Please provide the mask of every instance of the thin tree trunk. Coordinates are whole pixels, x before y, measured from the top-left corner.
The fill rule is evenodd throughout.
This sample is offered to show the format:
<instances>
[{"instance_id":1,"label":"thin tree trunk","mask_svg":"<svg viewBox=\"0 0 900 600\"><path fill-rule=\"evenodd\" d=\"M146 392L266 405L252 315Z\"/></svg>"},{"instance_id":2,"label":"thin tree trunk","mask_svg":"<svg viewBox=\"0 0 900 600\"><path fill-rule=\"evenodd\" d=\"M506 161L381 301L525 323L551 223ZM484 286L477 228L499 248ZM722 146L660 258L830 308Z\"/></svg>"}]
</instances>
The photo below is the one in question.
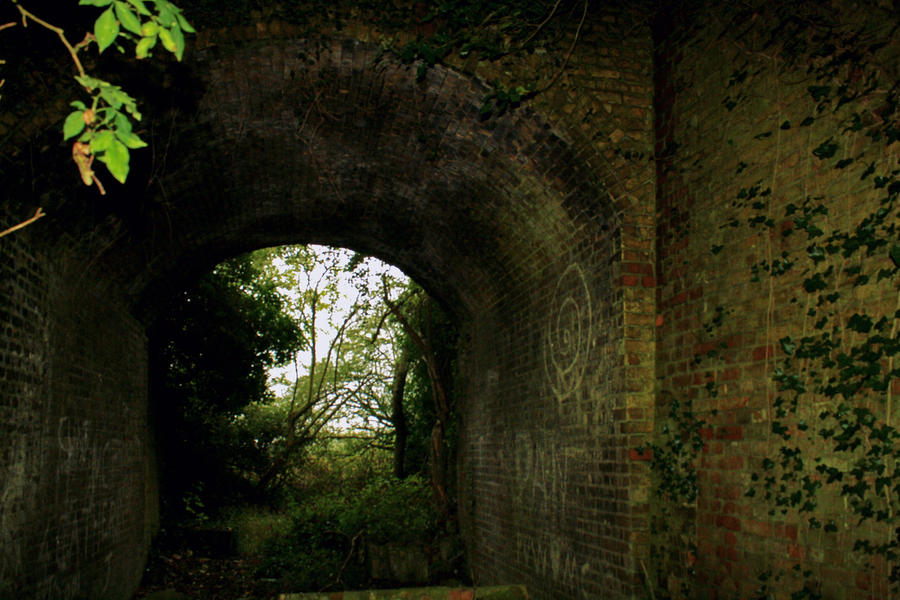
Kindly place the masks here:
<instances>
[{"instance_id":1,"label":"thin tree trunk","mask_svg":"<svg viewBox=\"0 0 900 600\"><path fill-rule=\"evenodd\" d=\"M446 468L446 459L444 451L444 437L450 414L449 400L444 387L437 360L426 335L415 329L397 305L390 300L386 286L382 288L384 301L418 349L426 365L431 385L436 414L436 422L432 430L430 454L432 463L432 483L438 512L445 517L450 513L450 505L447 493ZM425 303L430 302L430 298L426 296L419 305L419 311L424 308Z\"/></svg>"},{"instance_id":2,"label":"thin tree trunk","mask_svg":"<svg viewBox=\"0 0 900 600\"><path fill-rule=\"evenodd\" d=\"M409 368L409 350L404 346L401 351L395 366L392 390L392 420L394 427L395 435L394 452L393 456L394 474L398 479L406 478L405 463L408 429L403 403L405 385Z\"/></svg>"}]
</instances>

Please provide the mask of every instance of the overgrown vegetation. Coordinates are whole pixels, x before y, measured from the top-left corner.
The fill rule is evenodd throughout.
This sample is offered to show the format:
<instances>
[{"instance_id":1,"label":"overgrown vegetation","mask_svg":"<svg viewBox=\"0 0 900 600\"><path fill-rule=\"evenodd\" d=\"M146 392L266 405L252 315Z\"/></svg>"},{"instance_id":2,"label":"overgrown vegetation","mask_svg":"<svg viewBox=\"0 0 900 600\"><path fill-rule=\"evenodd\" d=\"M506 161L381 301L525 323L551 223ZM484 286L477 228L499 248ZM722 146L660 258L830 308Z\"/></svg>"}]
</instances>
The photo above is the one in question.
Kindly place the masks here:
<instances>
[{"instance_id":1,"label":"overgrown vegetation","mask_svg":"<svg viewBox=\"0 0 900 600\"><path fill-rule=\"evenodd\" d=\"M103 163L116 180L124 184L130 169L130 151L147 145L134 131L134 122L143 119L135 99L119 86L88 73L79 54L83 50L96 43L98 54L112 46L124 53L124 43L134 44L135 58L142 59L149 57L157 42L180 61L185 48L184 33L193 33L194 29L177 6L166 0L82 0L78 4L104 8L82 40L73 44L63 28L26 9L18 0L10 0L18 12L22 27L40 27L55 33L78 73L74 79L89 96L89 101L75 100L69 104L76 110L69 113L62 125L64 140L75 138L71 153L84 185L96 185L102 195L106 190L92 167L95 158ZM14 27L17 22L11 21L0 26L0 31ZM11 233L12 229L0 232L0 236ZM6 80L0 80L1 88ZM52 20L55 15L45 16Z\"/></svg>"},{"instance_id":2,"label":"overgrown vegetation","mask_svg":"<svg viewBox=\"0 0 900 600\"><path fill-rule=\"evenodd\" d=\"M257 577L276 581L281 590L343 589L404 583L409 574L386 571L377 558L380 546L409 546L422 558L417 569L433 578L459 575L451 462L455 454L452 382L455 336L453 324L423 291L355 254L327 248L289 247L260 251L224 262L175 301L153 329L154 383L166 523L200 527L234 527L241 551L262 557ZM269 371L281 367L273 380ZM401 354L408 364L400 370Z\"/></svg>"},{"instance_id":3,"label":"overgrown vegetation","mask_svg":"<svg viewBox=\"0 0 900 600\"><path fill-rule=\"evenodd\" d=\"M277 433L276 425L262 417L254 421L255 431L235 427L235 418L249 407L275 399L267 386L268 369L289 361L304 339L299 326L286 312L286 303L262 271L254 266L249 256L242 256L220 265L175 299L151 329L151 388L163 479L163 507L166 518L179 519L187 512L207 514L221 504L247 498L252 491L252 484L240 474L260 470L267 462L267 445Z\"/></svg>"},{"instance_id":4,"label":"overgrown vegetation","mask_svg":"<svg viewBox=\"0 0 900 600\"><path fill-rule=\"evenodd\" d=\"M403 555L412 552L420 563L415 568L433 579L458 576L459 564L453 564L454 555L439 556L441 540L452 540L440 529L432 501L432 490L428 481L415 474L401 481L383 473L369 477L355 485L348 485L337 490L309 494L287 511L290 519L287 529L267 539L262 548L263 559L258 571L258 576L278 579L280 588L288 590L326 590L357 589L402 584L427 582L403 579L406 573L376 567L377 563L387 564L400 548Z\"/></svg>"}]
</instances>

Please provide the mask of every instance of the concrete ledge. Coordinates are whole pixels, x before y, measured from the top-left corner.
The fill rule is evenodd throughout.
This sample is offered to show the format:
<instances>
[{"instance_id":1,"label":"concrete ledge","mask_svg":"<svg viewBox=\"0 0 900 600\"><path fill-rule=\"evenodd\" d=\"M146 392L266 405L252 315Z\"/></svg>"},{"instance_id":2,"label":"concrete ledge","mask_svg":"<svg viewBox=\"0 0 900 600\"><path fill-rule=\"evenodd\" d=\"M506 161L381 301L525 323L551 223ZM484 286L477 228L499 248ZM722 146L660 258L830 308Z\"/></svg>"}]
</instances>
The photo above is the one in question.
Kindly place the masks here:
<instances>
[{"instance_id":1,"label":"concrete ledge","mask_svg":"<svg viewBox=\"0 0 900 600\"><path fill-rule=\"evenodd\" d=\"M322 593L303 593L283 594L279 595L278 600L528 600L528 595L525 587L520 585L508 585L473 588L430 587L387 590L374 590Z\"/></svg>"}]
</instances>

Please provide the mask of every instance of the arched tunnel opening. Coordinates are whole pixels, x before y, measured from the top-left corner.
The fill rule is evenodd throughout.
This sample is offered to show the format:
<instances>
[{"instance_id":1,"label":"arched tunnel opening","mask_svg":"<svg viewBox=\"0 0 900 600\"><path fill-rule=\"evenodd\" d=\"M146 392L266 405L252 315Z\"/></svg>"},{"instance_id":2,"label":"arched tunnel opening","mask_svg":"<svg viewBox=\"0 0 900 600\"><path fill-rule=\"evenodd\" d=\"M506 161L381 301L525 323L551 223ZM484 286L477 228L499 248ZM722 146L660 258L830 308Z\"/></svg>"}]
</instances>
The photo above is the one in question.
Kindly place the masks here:
<instances>
[{"instance_id":1,"label":"arched tunnel opening","mask_svg":"<svg viewBox=\"0 0 900 600\"><path fill-rule=\"evenodd\" d=\"M379 57L378 48L359 43L321 44L296 42L271 48L240 48L215 58L206 72L210 78L189 143L180 143L166 161L177 166L164 184L174 207L167 216L172 241L147 261L155 267L134 277L140 309L152 312L156 296L199 260L216 261L227 253L299 240L348 246L400 266L448 308L461 325L460 374L461 408L458 501L463 532L468 532L475 578L483 562L508 570L508 558L493 557L497 543L546 572L530 576L532 587L552 572L573 580L597 567L582 559L583 525L575 514L562 515L568 503L591 507L616 478L579 480L577 472L620 460L615 439L593 451L579 446L575 440L597 439L597 431L611 433L616 385L615 310L621 310L612 277L620 236L605 188L542 117L525 109L485 124L476 116L482 92L478 84L447 69L432 68L423 81L415 81L411 68ZM490 534L478 524L485 519L506 521ZM523 578L522 573L506 572L499 581Z\"/></svg>"},{"instance_id":2,"label":"arched tunnel opening","mask_svg":"<svg viewBox=\"0 0 900 600\"><path fill-rule=\"evenodd\" d=\"M113 217L95 228L87 248L48 252L45 268L60 284L43 298L50 303L44 324L70 344L41 345L33 355L53 373L55 409L32 427L33 439L47 440L32 449L24 436L12 448L23 467L37 461L48 478L16 481L8 505L24 506L51 488L60 513L35 530L30 511L11 511L6 535L27 537L21 548L37 547L42 568L29 570L38 597L119 597L134 589L156 518L156 488L147 423L144 327L165 311L167 298L223 259L258 248L299 242L348 247L399 266L444 306L460 326L458 365L459 430L456 504L472 578L479 583L525 583L536 596L636 586L631 531L635 503L628 498L629 473L621 468L629 442L616 434L614 411L624 409L623 367L618 342L622 329L623 299L615 280L623 246L619 210L592 163L604 159L576 148L542 115L528 107L486 120L478 116L485 89L477 80L437 64L417 79L414 68L382 54L377 45L355 41L289 39L250 44L212 45L196 54L194 112L172 120L164 150L154 156L156 197L124 225ZM11 573L24 573L24 550L14 550L7 563ZM24 382L21 397L34 394Z\"/></svg>"},{"instance_id":3,"label":"arched tunnel opening","mask_svg":"<svg viewBox=\"0 0 900 600\"><path fill-rule=\"evenodd\" d=\"M160 489L160 533L155 541L138 597L174 587L193 595L227 598L264 597L300 590L332 591L454 583L470 585L456 519L456 414L453 367L456 357L457 327L436 301L394 267L347 250L317 246L290 246L264 249L229 259L173 298L148 329L150 387L149 402Z\"/></svg>"}]
</instances>

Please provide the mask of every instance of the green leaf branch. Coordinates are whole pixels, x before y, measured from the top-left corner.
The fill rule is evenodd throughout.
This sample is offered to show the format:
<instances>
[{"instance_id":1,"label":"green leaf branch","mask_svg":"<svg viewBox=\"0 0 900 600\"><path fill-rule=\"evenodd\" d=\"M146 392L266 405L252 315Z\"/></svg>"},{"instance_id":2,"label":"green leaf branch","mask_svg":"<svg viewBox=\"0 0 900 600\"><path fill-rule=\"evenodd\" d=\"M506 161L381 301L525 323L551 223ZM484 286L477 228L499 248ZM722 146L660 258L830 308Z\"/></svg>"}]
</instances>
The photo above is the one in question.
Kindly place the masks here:
<instances>
[{"instance_id":1,"label":"green leaf branch","mask_svg":"<svg viewBox=\"0 0 900 600\"><path fill-rule=\"evenodd\" d=\"M134 131L133 120L142 120L135 99L118 86L87 73L79 57L80 51L95 41L100 53L114 44L119 51L124 52L119 39L135 43L135 58L140 59L149 57L153 48L159 43L180 61L185 47L184 33L196 32L178 7L166 0L80 0L78 4L105 9L94 22L93 31L87 32L81 42L72 45L63 29L40 18L25 8L16 0L9 0L15 5L22 17L22 24L25 28L30 22L56 33L71 57L77 71L76 81L90 96L89 102L73 101L70 105L75 109L66 116L63 123L63 140L75 139L72 146L72 156L84 184L97 186L101 194L105 194L105 188L93 169L94 158L100 160L115 179L121 183L125 182L129 173L130 151L147 145ZM6 24L1 29L15 24Z\"/></svg>"}]
</instances>

